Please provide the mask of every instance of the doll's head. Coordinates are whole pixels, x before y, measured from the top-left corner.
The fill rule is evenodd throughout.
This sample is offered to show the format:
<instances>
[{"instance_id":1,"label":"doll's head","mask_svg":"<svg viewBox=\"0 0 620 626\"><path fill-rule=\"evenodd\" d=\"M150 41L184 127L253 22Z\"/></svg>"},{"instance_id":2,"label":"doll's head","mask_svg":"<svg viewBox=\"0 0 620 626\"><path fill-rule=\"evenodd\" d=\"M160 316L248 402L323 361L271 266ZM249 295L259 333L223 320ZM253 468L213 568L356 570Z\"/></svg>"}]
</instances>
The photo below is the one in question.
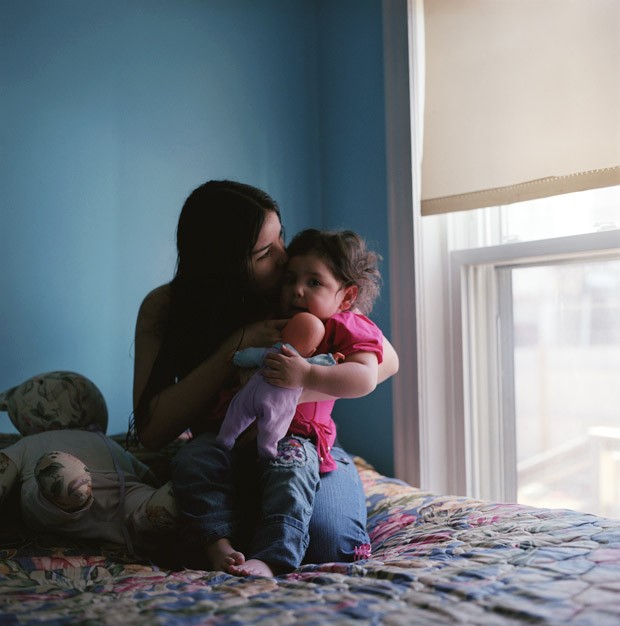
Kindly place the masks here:
<instances>
[{"instance_id":1,"label":"doll's head","mask_svg":"<svg viewBox=\"0 0 620 626\"><path fill-rule=\"evenodd\" d=\"M308 312L300 312L293 316L282 330L282 341L291 345L298 351L301 356L306 358L312 356L318 346L324 337L325 329L323 322L316 316Z\"/></svg>"},{"instance_id":2,"label":"doll's head","mask_svg":"<svg viewBox=\"0 0 620 626\"><path fill-rule=\"evenodd\" d=\"M87 506L93 498L92 492L93 490L91 474L83 462L73 455L63 452L52 451L41 456L35 465L34 474L42 496L47 500L64 511L71 512L79 510Z\"/></svg>"}]
</instances>

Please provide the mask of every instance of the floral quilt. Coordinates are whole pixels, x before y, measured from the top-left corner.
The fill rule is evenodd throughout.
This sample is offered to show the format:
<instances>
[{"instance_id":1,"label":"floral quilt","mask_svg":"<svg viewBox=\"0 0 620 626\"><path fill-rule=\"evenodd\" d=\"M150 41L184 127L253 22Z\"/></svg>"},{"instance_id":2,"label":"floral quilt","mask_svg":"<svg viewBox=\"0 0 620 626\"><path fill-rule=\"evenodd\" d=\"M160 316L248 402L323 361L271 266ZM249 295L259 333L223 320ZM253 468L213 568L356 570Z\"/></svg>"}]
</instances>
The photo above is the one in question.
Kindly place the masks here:
<instances>
[{"instance_id":1,"label":"floral quilt","mask_svg":"<svg viewBox=\"0 0 620 626\"><path fill-rule=\"evenodd\" d=\"M542 509L432 494L378 473L361 459L355 459L367 493L372 558L356 562L307 565L290 574L272 578L239 578L219 572L195 570L176 571L129 557L122 545L75 541L59 537L33 535L7 513L0 522L0 626L70 625L246 625L335 624L410 626L414 624L471 624L475 625L554 624L601 626L620 624L620 521L567 510Z\"/></svg>"}]
</instances>

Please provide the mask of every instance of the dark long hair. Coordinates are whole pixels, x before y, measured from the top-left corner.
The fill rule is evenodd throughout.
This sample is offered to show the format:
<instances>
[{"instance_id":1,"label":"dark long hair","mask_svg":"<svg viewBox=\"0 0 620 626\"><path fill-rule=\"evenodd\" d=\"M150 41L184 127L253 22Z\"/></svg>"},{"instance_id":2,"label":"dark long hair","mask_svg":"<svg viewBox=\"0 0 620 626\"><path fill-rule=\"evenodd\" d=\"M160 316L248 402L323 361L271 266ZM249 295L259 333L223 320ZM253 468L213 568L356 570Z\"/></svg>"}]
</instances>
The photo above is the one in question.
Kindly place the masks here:
<instances>
[{"instance_id":1,"label":"dark long hair","mask_svg":"<svg viewBox=\"0 0 620 626\"><path fill-rule=\"evenodd\" d=\"M337 279L342 282L344 287L354 285L358 286L358 294L354 306L363 314L369 314L380 291L381 277L378 265L381 259L380 255L368 249L364 239L354 232L349 230L327 231L312 229L307 229L297 234L292 240L287 248L288 259L313 253L323 260Z\"/></svg>"},{"instance_id":2,"label":"dark long hair","mask_svg":"<svg viewBox=\"0 0 620 626\"><path fill-rule=\"evenodd\" d=\"M141 397L135 409L135 428L139 429L148 419L148 409L151 399L165 388L182 378L216 350L225 338L245 324L266 317L273 304L255 290L251 269L251 253L255 245L267 211L273 211L280 217L278 205L269 195L256 187L228 180L206 182L191 193L182 207L177 228L177 265L171 288L170 309L163 335L162 344Z\"/></svg>"}]
</instances>

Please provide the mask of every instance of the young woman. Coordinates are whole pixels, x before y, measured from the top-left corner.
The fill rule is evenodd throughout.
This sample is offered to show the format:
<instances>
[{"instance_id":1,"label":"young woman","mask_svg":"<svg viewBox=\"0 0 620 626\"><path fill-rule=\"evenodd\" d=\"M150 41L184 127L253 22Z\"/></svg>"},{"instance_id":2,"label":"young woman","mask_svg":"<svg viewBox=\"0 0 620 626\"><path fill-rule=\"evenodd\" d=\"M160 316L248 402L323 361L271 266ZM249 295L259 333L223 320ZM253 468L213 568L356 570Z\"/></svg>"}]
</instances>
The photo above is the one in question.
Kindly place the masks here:
<instances>
[{"instance_id":1,"label":"young woman","mask_svg":"<svg viewBox=\"0 0 620 626\"><path fill-rule=\"evenodd\" d=\"M254 187L231 181L209 181L193 191L184 204L177 227L178 262L173 280L148 294L141 305L136 325L134 380L134 418L136 435L147 448L158 449L189 429L193 435L217 431L223 408L232 395L236 370L229 357L234 351L249 346L269 346L277 342L286 320L269 318L276 309L278 289L287 258L278 206L266 193ZM365 499L357 472L349 456L337 445L330 451L340 469L321 478L309 530L310 541L305 558L306 562L344 561L353 559L356 547L367 541ZM384 359L378 370L377 382L382 382L398 370L398 358L391 345L384 339ZM304 391L301 402L331 399L318 392ZM181 511L188 518L200 519L200 511ZM192 489L199 494L205 487L198 478ZM202 546L204 560L207 564L206 546Z\"/></svg>"}]
</instances>

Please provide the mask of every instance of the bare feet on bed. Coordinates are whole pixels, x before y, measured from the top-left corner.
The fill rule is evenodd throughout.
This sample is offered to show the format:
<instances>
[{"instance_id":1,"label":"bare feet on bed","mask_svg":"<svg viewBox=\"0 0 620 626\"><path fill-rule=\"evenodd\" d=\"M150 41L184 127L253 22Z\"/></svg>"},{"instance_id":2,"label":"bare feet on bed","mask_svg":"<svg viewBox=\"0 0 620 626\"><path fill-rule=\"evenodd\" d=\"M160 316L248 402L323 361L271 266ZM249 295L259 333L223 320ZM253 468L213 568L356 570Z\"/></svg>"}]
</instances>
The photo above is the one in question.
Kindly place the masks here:
<instances>
[{"instance_id":1,"label":"bare feet on bed","mask_svg":"<svg viewBox=\"0 0 620 626\"><path fill-rule=\"evenodd\" d=\"M232 574L239 576L251 576L272 577L274 576L274 572L268 564L257 559L251 559L241 564L229 566L227 571Z\"/></svg>"},{"instance_id":2,"label":"bare feet on bed","mask_svg":"<svg viewBox=\"0 0 620 626\"><path fill-rule=\"evenodd\" d=\"M224 571L230 573L230 568L236 566L242 566L245 562L245 556L240 552L235 550L227 538L222 538L207 546L206 550L213 570L220 571Z\"/></svg>"}]
</instances>

